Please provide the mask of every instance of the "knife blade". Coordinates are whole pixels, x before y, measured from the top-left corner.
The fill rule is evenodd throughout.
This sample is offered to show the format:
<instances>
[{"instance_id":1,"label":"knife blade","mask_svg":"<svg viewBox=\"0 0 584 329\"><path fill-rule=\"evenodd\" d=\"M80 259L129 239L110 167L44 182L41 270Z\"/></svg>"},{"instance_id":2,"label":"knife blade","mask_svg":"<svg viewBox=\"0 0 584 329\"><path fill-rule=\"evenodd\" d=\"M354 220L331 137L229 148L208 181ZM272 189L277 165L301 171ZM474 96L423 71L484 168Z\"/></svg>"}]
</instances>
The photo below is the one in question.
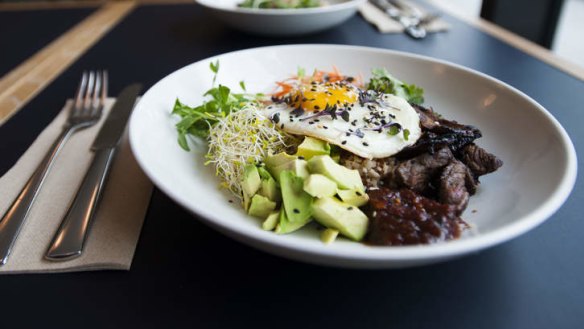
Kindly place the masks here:
<instances>
[{"instance_id":1,"label":"knife blade","mask_svg":"<svg viewBox=\"0 0 584 329\"><path fill-rule=\"evenodd\" d=\"M142 88L141 84L134 84L125 88L119 95L116 102L110 111L95 139L90 149L94 152L93 160L80 186L74 199L62 221L59 229L55 235L45 255L46 260L62 261L81 256L90 226L101 197L104 186L119 142L125 130L126 124L134 107L137 96Z\"/></svg>"},{"instance_id":2,"label":"knife blade","mask_svg":"<svg viewBox=\"0 0 584 329\"><path fill-rule=\"evenodd\" d=\"M123 89L118 97L116 102L112 108L103 125L95 139L91 148L94 151L106 148L115 147L118 143L124 131L128 119L131 113L138 94L143 87L139 84L133 84Z\"/></svg>"}]
</instances>

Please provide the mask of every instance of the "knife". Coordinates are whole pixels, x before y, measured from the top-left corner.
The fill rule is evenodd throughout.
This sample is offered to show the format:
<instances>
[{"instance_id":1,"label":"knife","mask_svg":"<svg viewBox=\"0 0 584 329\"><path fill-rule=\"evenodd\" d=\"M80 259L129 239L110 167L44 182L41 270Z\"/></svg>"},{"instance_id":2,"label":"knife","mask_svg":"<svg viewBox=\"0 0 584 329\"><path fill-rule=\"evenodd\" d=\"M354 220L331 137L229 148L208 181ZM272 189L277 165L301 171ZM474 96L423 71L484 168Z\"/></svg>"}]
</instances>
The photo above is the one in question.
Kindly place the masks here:
<instances>
[{"instance_id":1,"label":"knife","mask_svg":"<svg viewBox=\"0 0 584 329\"><path fill-rule=\"evenodd\" d=\"M83 250L88 231L98 204L119 142L125 130L126 124L134 106L137 97L142 88L141 84L132 84L124 89L120 94L95 139L91 148L94 153L94 158L78 190L75 198L68 210L45 256L46 260L68 260L80 256Z\"/></svg>"},{"instance_id":2,"label":"knife","mask_svg":"<svg viewBox=\"0 0 584 329\"><path fill-rule=\"evenodd\" d=\"M414 39L422 39L426 37L427 33L426 29L420 24L420 17L409 15L407 15L398 7L391 1L385 0L369 0L372 4L381 10L387 15L394 20L400 23L404 28L404 33Z\"/></svg>"}]
</instances>

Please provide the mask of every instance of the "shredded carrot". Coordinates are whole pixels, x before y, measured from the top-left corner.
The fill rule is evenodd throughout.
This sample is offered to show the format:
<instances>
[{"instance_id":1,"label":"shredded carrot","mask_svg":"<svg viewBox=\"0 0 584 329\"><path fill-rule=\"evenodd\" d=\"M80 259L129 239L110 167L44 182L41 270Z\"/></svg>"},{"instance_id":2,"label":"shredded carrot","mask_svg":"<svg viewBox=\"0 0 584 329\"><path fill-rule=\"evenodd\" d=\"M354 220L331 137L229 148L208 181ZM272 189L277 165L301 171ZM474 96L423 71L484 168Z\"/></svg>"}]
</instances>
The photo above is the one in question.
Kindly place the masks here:
<instances>
[{"instance_id":1,"label":"shredded carrot","mask_svg":"<svg viewBox=\"0 0 584 329\"><path fill-rule=\"evenodd\" d=\"M289 93L293 88L293 87L291 84L283 82L276 82L276 83L281 89L280 91L273 94L273 96L277 97L281 97Z\"/></svg>"},{"instance_id":2,"label":"shredded carrot","mask_svg":"<svg viewBox=\"0 0 584 329\"><path fill-rule=\"evenodd\" d=\"M276 82L277 86L274 91L271 95L278 98L284 96L292 91L296 86L304 84L309 84L312 82L316 82L321 83L325 81L331 82L335 82L342 81L347 79L347 77L343 75L337 67L333 65L332 71L327 72L325 71L315 69L311 76L305 76L301 78L296 75L292 75L291 77L278 82ZM362 86L363 82L363 78L360 74L353 83L358 86Z\"/></svg>"}]
</instances>

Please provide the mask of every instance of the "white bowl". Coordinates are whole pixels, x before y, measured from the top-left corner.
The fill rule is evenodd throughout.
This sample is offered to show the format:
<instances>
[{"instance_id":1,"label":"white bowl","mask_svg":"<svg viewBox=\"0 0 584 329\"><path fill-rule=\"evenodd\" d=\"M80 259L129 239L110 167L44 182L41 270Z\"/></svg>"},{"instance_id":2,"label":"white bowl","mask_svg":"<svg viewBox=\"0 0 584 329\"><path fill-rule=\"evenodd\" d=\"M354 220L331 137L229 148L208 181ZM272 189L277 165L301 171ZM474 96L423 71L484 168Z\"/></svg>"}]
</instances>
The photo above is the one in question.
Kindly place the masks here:
<instances>
[{"instance_id":1,"label":"white bowl","mask_svg":"<svg viewBox=\"0 0 584 329\"><path fill-rule=\"evenodd\" d=\"M417 55L373 48L329 45L295 45L259 48L229 53L200 61L185 67L167 76L148 90L137 105L130 122L130 141L137 160L147 174L160 189L185 208L198 215L199 219L238 240L268 252L308 262L349 267L378 268L404 267L441 261L474 252L504 242L530 230L553 214L563 203L573 188L576 176L576 155L572 144L564 129L541 105L511 86L476 71L443 61ZM374 247L342 239L326 246L318 239L319 233L313 226L288 235L279 235L261 230L258 219L247 216L239 204L227 202L233 197L218 188L219 182L212 169L204 165L205 142L195 140L193 152L184 152L177 143L177 135L174 125L178 119L170 114L175 98L193 106L202 102L202 94L211 86L212 80L209 63L220 60L219 82L237 89L241 80L245 80L248 91L270 92L274 82L295 73L300 65L310 72L315 68L330 69L334 65L346 74L368 76L371 68L386 67L391 73L407 82L417 84L425 89L426 103L447 118L474 125L482 130L484 136L476 142L501 158L505 163L497 172L481 177L481 184L462 217L477 229L475 233L454 241L430 245L395 247Z\"/></svg>"},{"instance_id":2,"label":"white bowl","mask_svg":"<svg viewBox=\"0 0 584 329\"><path fill-rule=\"evenodd\" d=\"M256 34L270 36L294 36L317 32L333 27L342 23L355 14L359 6L367 0L328 0L331 4L326 6L314 8L286 9L260 9L240 8L236 5L243 0L196 0L196 2L205 7L224 23L234 28L251 33Z\"/></svg>"}]
</instances>

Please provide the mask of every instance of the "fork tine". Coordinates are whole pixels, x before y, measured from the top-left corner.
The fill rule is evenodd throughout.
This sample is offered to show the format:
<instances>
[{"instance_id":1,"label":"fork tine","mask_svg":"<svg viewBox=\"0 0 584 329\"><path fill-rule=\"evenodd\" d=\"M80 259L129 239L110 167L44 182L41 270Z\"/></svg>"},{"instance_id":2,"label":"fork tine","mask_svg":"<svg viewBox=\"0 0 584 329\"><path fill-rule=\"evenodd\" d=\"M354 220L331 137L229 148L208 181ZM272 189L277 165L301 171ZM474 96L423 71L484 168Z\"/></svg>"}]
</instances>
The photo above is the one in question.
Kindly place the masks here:
<instances>
[{"instance_id":1,"label":"fork tine","mask_svg":"<svg viewBox=\"0 0 584 329\"><path fill-rule=\"evenodd\" d=\"M87 84L87 88L84 97L83 105L84 111L87 111L87 109L91 109L91 95L92 95L95 84L95 72L90 70Z\"/></svg>"},{"instance_id":2,"label":"fork tine","mask_svg":"<svg viewBox=\"0 0 584 329\"><path fill-rule=\"evenodd\" d=\"M108 85L108 74L107 70L103 70L102 73L102 86L101 91L100 100L98 108L98 115L101 116L105 102L106 97L107 99Z\"/></svg>"},{"instance_id":3,"label":"fork tine","mask_svg":"<svg viewBox=\"0 0 584 329\"><path fill-rule=\"evenodd\" d=\"M96 114L99 108L99 96L102 85L102 78L100 73L102 72L98 71L97 70L95 80L95 84L94 88L92 92L91 109L91 114L94 115Z\"/></svg>"},{"instance_id":4,"label":"fork tine","mask_svg":"<svg viewBox=\"0 0 584 329\"><path fill-rule=\"evenodd\" d=\"M106 97L107 99L108 87L108 71L106 70L104 70L102 74L103 74L103 85L101 97L102 103L105 102Z\"/></svg>"},{"instance_id":5,"label":"fork tine","mask_svg":"<svg viewBox=\"0 0 584 329\"><path fill-rule=\"evenodd\" d=\"M74 107L75 108L80 108L82 104L82 99L85 92L85 90L87 83L88 76L86 71L84 71L75 96Z\"/></svg>"}]
</instances>

